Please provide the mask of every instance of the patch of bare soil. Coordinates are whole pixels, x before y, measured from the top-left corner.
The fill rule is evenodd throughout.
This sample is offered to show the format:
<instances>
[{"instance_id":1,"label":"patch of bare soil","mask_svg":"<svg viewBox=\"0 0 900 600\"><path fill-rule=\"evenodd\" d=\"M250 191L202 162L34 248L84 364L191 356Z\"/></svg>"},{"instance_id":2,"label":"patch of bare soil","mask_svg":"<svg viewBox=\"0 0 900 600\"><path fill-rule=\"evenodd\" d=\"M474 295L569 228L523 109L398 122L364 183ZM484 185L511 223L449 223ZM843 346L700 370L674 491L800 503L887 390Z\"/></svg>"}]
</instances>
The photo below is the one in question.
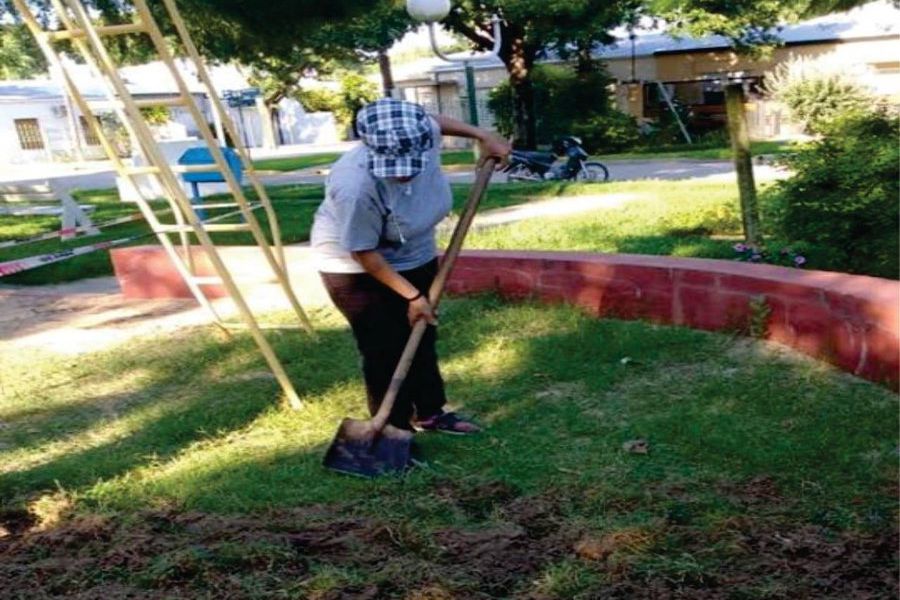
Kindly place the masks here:
<instances>
[{"instance_id":1,"label":"patch of bare soil","mask_svg":"<svg viewBox=\"0 0 900 600\"><path fill-rule=\"evenodd\" d=\"M550 492L537 496L523 496L515 489L498 481L476 484L438 483L433 492L472 526L427 531L405 522L352 516L336 507L324 506L240 516L227 516L170 510L112 517L93 515L72 517L43 530L18 511L1 513L5 533L0 539L0 598L238 598L294 597L315 600L429 600L513 598L539 600L572 597L543 589L536 584L551 565L570 560L599 575L578 597L588 599L709 599L773 598L858 600L896 598L897 533L889 530L877 535L841 534L807 525L780 525L773 519L739 518L708 531L660 520L653 531L646 528L601 532L579 531L571 515L579 500ZM754 480L734 492L751 503L779 497L769 481ZM684 568L684 556L694 556L693 568Z\"/></svg>"}]
</instances>

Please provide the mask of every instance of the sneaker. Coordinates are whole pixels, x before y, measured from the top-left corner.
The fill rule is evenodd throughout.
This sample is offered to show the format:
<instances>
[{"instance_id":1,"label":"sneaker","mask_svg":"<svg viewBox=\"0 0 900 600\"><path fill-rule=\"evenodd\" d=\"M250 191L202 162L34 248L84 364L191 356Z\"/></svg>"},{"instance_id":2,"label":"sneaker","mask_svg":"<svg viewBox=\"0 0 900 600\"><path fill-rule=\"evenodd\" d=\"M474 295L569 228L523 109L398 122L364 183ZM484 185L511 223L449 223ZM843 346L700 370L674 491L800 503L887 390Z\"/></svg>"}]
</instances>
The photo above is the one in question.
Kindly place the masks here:
<instances>
[{"instance_id":1,"label":"sneaker","mask_svg":"<svg viewBox=\"0 0 900 600\"><path fill-rule=\"evenodd\" d=\"M453 412L444 412L422 420L414 421L414 427L419 431L435 431L455 435L468 435L480 432L481 428L473 422L460 416Z\"/></svg>"}]
</instances>

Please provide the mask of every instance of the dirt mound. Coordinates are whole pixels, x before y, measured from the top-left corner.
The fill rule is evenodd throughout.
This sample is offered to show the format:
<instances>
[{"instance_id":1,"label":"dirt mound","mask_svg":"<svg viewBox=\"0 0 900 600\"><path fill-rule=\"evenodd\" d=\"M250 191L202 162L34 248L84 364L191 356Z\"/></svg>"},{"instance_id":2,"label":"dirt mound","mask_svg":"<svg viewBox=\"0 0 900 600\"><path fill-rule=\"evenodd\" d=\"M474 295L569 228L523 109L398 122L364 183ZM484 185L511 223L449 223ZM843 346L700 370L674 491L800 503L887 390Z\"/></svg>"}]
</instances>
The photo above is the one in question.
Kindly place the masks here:
<instances>
[{"instance_id":1,"label":"dirt mound","mask_svg":"<svg viewBox=\"0 0 900 600\"><path fill-rule=\"evenodd\" d=\"M572 590L543 585L550 567L562 564L574 565L590 575L578 589L578 598L665 599L802 598L855 600L896 597L897 534L889 530L880 535L841 534L821 528L748 517L723 521L718 528L702 529L660 518L647 527L600 531L582 531L574 524L586 522L574 499L551 493L530 497L501 482L460 483L437 483L433 494L445 503L451 520L465 526L430 528L383 517L360 517L349 507L321 506L236 517L195 512L157 511L114 517L94 515L71 517L43 530L29 521L27 515L6 513L7 532L0 541L0 598L70 597L115 599L173 597L207 598L294 597L316 600L428 600L514 598L537 600L574 597ZM750 503L779 496L770 481L756 480L732 491Z\"/></svg>"}]
</instances>

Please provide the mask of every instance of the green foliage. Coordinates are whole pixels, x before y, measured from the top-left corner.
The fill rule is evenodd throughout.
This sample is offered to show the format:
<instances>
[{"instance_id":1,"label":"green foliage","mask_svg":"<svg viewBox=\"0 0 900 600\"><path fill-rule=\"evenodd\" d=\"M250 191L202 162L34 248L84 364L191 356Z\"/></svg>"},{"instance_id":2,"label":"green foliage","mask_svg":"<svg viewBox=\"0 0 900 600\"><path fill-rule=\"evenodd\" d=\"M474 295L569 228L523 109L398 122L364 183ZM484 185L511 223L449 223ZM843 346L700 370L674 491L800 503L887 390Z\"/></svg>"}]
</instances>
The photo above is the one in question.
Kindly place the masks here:
<instances>
[{"instance_id":1,"label":"green foliage","mask_svg":"<svg viewBox=\"0 0 900 600\"><path fill-rule=\"evenodd\" d=\"M254 65L262 57L288 57L299 47L309 47L307 40L325 26L356 17L376 7L381 0L332 0L328 2L309 0L272 0L263 5L247 0L180 0L178 5L198 46L208 55L222 60L237 59L248 65ZM163 24L167 23L169 19L162 18Z\"/></svg>"},{"instance_id":2,"label":"green foliage","mask_svg":"<svg viewBox=\"0 0 900 600\"><path fill-rule=\"evenodd\" d=\"M595 152L616 152L632 148L638 144L640 140L639 128L635 118L630 115L611 108L607 114L598 114L574 121L571 128L574 135L581 137L586 147Z\"/></svg>"},{"instance_id":3,"label":"green foliage","mask_svg":"<svg viewBox=\"0 0 900 600\"><path fill-rule=\"evenodd\" d=\"M752 298L749 305L750 311L750 316L747 333L751 337L758 339L763 339L767 337L769 329L769 322L772 312L772 310L765 296L762 295Z\"/></svg>"},{"instance_id":4,"label":"green foliage","mask_svg":"<svg viewBox=\"0 0 900 600\"><path fill-rule=\"evenodd\" d=\"M832 268L849 272L896 278L900 275L897 202L900 195L900 153L897 142L900 131L897 115L879 111L846 115L822 126L822 138L807 145L784 159L795 175L779 184L769 199L770 218L787 238L809 244L812 248L809 252L827 255Z\"/></svg>"},{"instance_id":5,"label":"green foliage","mask_svg":"<svg viewBox=\"0 0 900 600\"><path fill-rule=\"evenodd\" d=\"M296 95L299 100L307 112L336 112L342 104L341 93L323 88L318 89L310 89L302 90Z\"/></svg>"},{"instance_id":6,"label":"green foliage","mask_svg":"<svg viewBox=\"0 0 900 600\"><path fill-rule=\"evenodd\" d=\"M787 107L793 120L802 124L807 133L818 133L830 121L850 112L858 111L872 104L874 100L871 94L847 65L836 64L821 60L811 60L800 58L793 61L779 65L765 77L764 84L767 92L775 99Z\"/></svg>"},{"instance_id":7,"label":"green foliage","mask_svg":"<svg viewBox=\"0 0 900 600\"><path fill-rule=\"evenodd\" d=\"M344 132L348 137L352 132L352 119L359 108L379 97L378 87L359 73L350 72L342 75L340 92L323 89L311 90L304 90L299 94L298 98L306 110L311 112L322 111L333 112L340 131Z\"/></svg>"},{"instance_id":8,"label":"green foliage","mask_svg":"<svg viewBox=\"0 0 900 600\"><path fill-rule=\"evenodd\" d=\"M780 44L776 29L779 24L817 15L846 10L864 4L870 0L650 0L646 3L651 13L667 20L675 31L695 37L711 34L717 34L729 37L737 50L753 53Z\"/></svg>"},{"instance_id":9,"label":"green foliage","mask_svg":"<svg viewBox=\"0 0 900 600\"><path fill-rule=\"evenodd\" d=\"M611 41L609 30L635 19L642 3L636 0L568 0L548 2L533 0L463 0L454 3L454 9L443 23L449 29L471 41L474 49L489 50L493 45L491 18L494 14L502 15L501 28L502 44L499 54L509 73L511 86L507 94L508 110L512 116L507 129L515 136L518 145L529 148L540 142L541 111L548 108L533 99L533 72L536 59L552 48L565 57L575 56L580 71L591 71L590 50L596 46Z\"/></svg>"},{"instance_id":10,"label":"green foliage","mask_svg":"<svg viewBox=\"0 0 900 600\"><path fill-rule=\"evenodd\" d=\"M379 97L378 87L373 83L360 74L351 72L343 76L341 83L341 95L345 106L353 113L366 104L375 100Z\"/></svg>"},{"instance_id":11,"label":"green foliage","mask_svg":"<svg viewBox=\"0 0 900 600\"><path fill-rule=\"evenodd\" d=\"M535 98L537 143L548 145L559 136L573 134L581 136L588 152L607 152L620 150L634 144L638 138L638 128L634 119L612 108L608 87L611 80L603 70L597 69L588 73L579 74L566 67L539 64L532 72ZM512 87L507 81L491 91L488 105L495 116L498 129L503 135L510 136L515 128L514 100Z\"/></svg>"},{"instance_id":12,"label":"green foliage","mask_svg":"<svg viewBox=\"0 0 900 600\"><path fill-rule=\"evenodd\" d=\"M170 112L167 106L155 106L153 107L145 107L140 109L140 111L147 123L151 125L162 125L166 123L170 120Z\"/></svg>"},{"instance_id":13,"label":"green foliage","mask_svg":"<svg viewBox=\"0 0 900 600\"><path fill-rule=\"evenodd\" d=\"M250 81L254 85L260 88L266 104L271 107L275 105L284 98L295 95L300 91L299 85L300 79L305 73L327 73L333 70L336 65L335 61L322 56L312 48L294 48L291 52L277 56L260 56L252 63Z\"/></svg>"},{"instance_id":14,"label":"green foliage","mask_svg":"<svg viewBox=\"0 0 900 600\"><path fill-rule=\"evenodd\" d=\"M335 55L343 53L348 57L370 61L374 59L377 51L387 49L417 25L407 13L404 2L400 0L379 0L372 8L349 19L335 20L325 24L316 32L314 46Z\"/></svg>"},{"instance_id":15,"label":"green foliage","mask_svg":"<svg viewBox=\"0 0 900 600\"><path fill-rule=\"evenodd\" d=\"M359 73L347 73L341 81L341 92L342 106L336 113L336 118L340 124L352 130L352 121L357 111L366 104L373 101L379 97L379 90L377 86Z\"/></svg>"},{"instance_id":16,"label":"green foliage","mask_svg":"<svg viewBox=\"0 0 900 600\"><path fill-rule=\"evenodd\" d=\"M22 25L11 24L0 26L0 79L26 79L47 71L47 65L36 43L28 30Z\"/></svg>"},{"instance_id":17,"label":"green foliage","mask_svg":"<svg viewBox=\"0 0 900 600\"><path fill-rule=\"evenodd\" d=\"M733 248L736 254L734 259L740 262L759 263L770 264L787 267L801 268L807 263L807 259L804 255L805 250L802 246L793 248L786 246L777 251L773 251L764 245L748 245L742 242L734 245Z\"/></svg>"}]
</instances>

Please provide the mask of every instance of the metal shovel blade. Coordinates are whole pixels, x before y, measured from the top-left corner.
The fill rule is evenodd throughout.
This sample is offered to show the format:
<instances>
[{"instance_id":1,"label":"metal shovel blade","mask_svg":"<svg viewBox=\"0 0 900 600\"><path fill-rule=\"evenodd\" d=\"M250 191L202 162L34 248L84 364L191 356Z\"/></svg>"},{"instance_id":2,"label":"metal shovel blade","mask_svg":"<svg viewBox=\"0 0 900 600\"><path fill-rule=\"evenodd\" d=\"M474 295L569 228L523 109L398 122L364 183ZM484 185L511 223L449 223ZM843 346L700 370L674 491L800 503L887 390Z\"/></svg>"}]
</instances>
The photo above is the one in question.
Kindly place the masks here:
<instances>
[{"instance_id":1,"label":"metal shovel blade","mask_svg":"<svg viewBox=\"0 0 900 600\"><path fill-rule=\"evenodd\" d=\"M379 432L375 431L370 421L346 418L342 422L335 437L324 458L323 464L326 468L342 473L369 478L392 473L402 473L411 468L411 449L413 436L412 432L387 425Z\"/></svg>"}]
</instances>

